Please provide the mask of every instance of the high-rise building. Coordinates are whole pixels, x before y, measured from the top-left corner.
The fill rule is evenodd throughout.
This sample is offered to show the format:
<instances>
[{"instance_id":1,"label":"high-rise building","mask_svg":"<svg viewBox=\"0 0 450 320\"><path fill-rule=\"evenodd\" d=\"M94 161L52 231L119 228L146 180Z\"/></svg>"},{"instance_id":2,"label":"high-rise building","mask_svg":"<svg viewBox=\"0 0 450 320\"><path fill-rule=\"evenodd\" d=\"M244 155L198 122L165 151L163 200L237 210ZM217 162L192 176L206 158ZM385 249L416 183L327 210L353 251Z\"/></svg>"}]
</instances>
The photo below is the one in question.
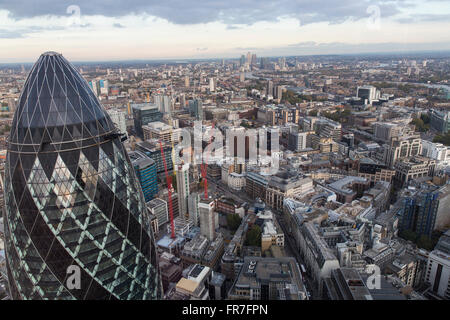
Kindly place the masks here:
<instances>
[{"instance_id":1,"label":"high-rise building","mask_svg":"<svg viewBox=\"0 0 450 320\"><path fill-rule=\"evenodd\" d=\"M148 103L144 103L142 104L132 104L131 106L133 111L134 125L136 133L140 138L143 138L143 133L142 126L155 121L162 121L162 113L158 109L156 105Z\"/></svg>"},{"instance_id":2,"label":"high-rise building","mask_svg":"<svg viewBox=\"0 0 450 320\"><path fill-rule=\"evenodd\" d=\"M408 188L401 193L400 199L398 204L402 208L399 212L399 228L401 231L406 230L414 231L417 235L426 235L430 237L434 228L439 207L439 192L438 188L424 186L418 189L412 188Z\"/></svg>"},{"instance_id":3,"label":"high-rise building","mask_svg":"<svg viewBox=\"0 0 450 320\"><path fill-rule=\"evenodd\" d=\"M370 105L372 102L373 101L379 99L380 95L380 92L373 86L362 86L357 88L357 97L362 98L360 99L366 100Z\"/></svg>"},{"instance_id":4,"label":"high-rise building","mask_svg":"<svg viewBox=\"0 0 450 320\"><path fill-rule=\"evenodd\" d=\"M144 140L156 139L158 141L162 141L168 143L178 143L180 139L181 131L179 128L175 129L171 126L159 121L156 121L142 127L144 136Z\"/></svg>"},{"instance_id":5,"label":"high-rise building","mask_svg":"<svg viewBox=\"0 0 450 320\"><path fill-rule=\"evenodd\" d=\"M450 111L443 111L431 110L429 114L430 116L430 126L441 134L445 134L450 131Z\"/></svg>"},{"instance_id":6,"label":"high-rise building","mask_svg":"<svg viewBox=\"0 0 450 320\"><path fill-rule=\"evenodd\" d=\"M112 121L116 126L119 129L120 133L127 135L126 115L125 112L117 110L111 109L107 111Z\"/></svg>"},{"instance_id":7,"label":"high-rise building","mask_svg":"<svg viewBox=\"0 0 450 320\"><path fill-rule=\"evenodd\" d=\"M213 92L216 90L217 78L213 77L209 79L209 83L210 91Z\"/></svg>"},{"instance_id":8,"label":"high-rise building","mask_svg":"<svg viewBox=\"0 0 450 320\"><path fill-rule=\"evenodd\" d=\"M185 216L188 212L188 197L190 193L189 190L189 164L180 164L176 166L176 172L177 190L178 196L179 210L180 216Z\"/></svg>"},{"instance_id":9,"label":"high-rise building","mask_svg":"<svg viewBox=\"0 0 450 320\"><path fill-rule=\"evenodd\" d=\"M429 255L428 260L425 277L425 282L431 285L431 290L434 294L439 296L447 300L450 300L450 229L442 235L434 249Z\"/></svg>"},{"instance_id":10,"label":"high-rise building","mask_svg":"<svg viewBox=\"0 0 450 320\"><path fill-rule=\"evenodd\" d=\"M155 103L158 109L161 113L170 113L172 109L172 100L170 96L166 95L159 94L154 96Z\"/></svg>"},{"instance_id":11,"label":"high-rise building","mask_svg":"<svg viewBox=\"0 0 450 320\"><path fill-rule=\"evenodd\" d=\"M158 185L156 168L156 164L154 160L147 156L143 153L139 151L134 151L129 153L130 159L135 170L135 172L140 183L144 196L146 202L151 201L158 192Z\"/></svg>"},{"instance_id":12,"label":"high-rise building","mask_svg":"<svg viewBox=\"0 0 450 320\"><path fill-rule=\"evenodd\" d=\"M18 107L14 117L9 141L5 173L5 205L4 220L8 280L11 298L16 299L160 299L161 293L156 251L145 202L129 158L117 133L117 129L90 89L88 84L70 63L58 53L48 52L42 55L32 69L24 85ZM79 271L80 286L74 289L68 279L72 268Z\"/></svg>"},{"instance_id":13,"label":"high-rise building","mask_svg":"<svg viewBox=\"0 0 450 320\"><path fill-rule=\"evenodd\" d=\"M290 132L288 138L288 146L289 150L297 152L306 149L306 144L308 132Z\"/></svg>"},{"instance_id":14,"label":"high-rise building","mask_svg":"<svg viewBox=\"0 0 450 320\"><path fill-rule=\"evenodd\" d=\"M202 101L199 99L192 99L194 100L189 100L189 112L191 116L195 117L196 120L203 120L203 112Z\"/></svg>"},{"instance_id":15,"label":"high-rise building","mask_svg":"<svg viewBox=\"0 0 450 320\"><path fill-rule=\"evenodd\" d=\"M199 206L198 206L200 199L200 195L196 192L189 194L188 199L188 205L189 219L192 220L195 226L198 226L199 222Z\"/></svg>"},{"instance_id":16,"label":"high-rise building","mask_svg":"<svg viewBox=\"0 0 450 320\"><path fill-rule=\"evenodd\" d=\"M165 171L164 166L163 155L162 157L160 145L158 140L150 140L148 141L142 141L135 144L136 150L142 151L144 153L149 157L153 159L156 163L156 169L158 174ZM162 141L164 157L167 166L167 170L173 170L172 152L172 148L170 144L163 142Z\"/></svg>"},{"instance_id":17,"label":"high-rise building","mask_svg":"<svg viewBox=\"0 0 450 320\"><path fill-rule=\"evenodd\" d=\"M168 207L167 202L161 199L157 198L155 198L148 202L147 203L147 207L149 210L151 214L155 215L158 221L158 225L160 228L169 221Z\"/></svg>"},{"instance_id":18,"label":"high-rise building","mask_svg":"<svg viewBox=\"0 0 450 320\"><path fill-rule=\"evenodd\" d=\"M98 95L100 91L99 84L97 81L93 80L91 81L89 81L89 85L92 91L95 95L95 96L99 96Z\"/></svg>"},{"instance_id":19,"label":"high-rise building","mask_svg":"<svg viewBox=\"0 0 450 320\"><path fill-rule=\"evenodd\" d=\"M185 87L188 88L190 87L190 79L188 75L186 75L185 78Z\"/></svg>"},{"instance_id":20,"label":"high-rise building","mask_svg":"<svg viewBox=\"0 0 450 320\"><path fill-rule=\"evenodd\" d=\"M199 206L199 210L200 226L201 234L205 236L209 241L213 241L216 235L215 232L216 227L215 222L216 222L215 215L217 214L214 210L214 202L211 198L207 198L201 197L198 206Z\"/></svg>"},{"instance_id":21,"label":"high-rise building","mask_svg":"<svg viewBox=\"0 0 450 320\"><path fill-rule=\"evenodd\" d=\"M342 128L341 124L332 120L325 118L320 118L320 119L316 121L314 126L315 126L317 134L321 137L327 138L330 137L335 141L340 141L341 139L342 132Z\"/></svg>"},{"instance_id":22,"label":"high-rise building","mask_svg":"<svg viewBox=\"0 0 450 320\"><path fill-rule=\"evenodd\" d=\"M395 173L394 182L397 187L404 187L408 185L411 181L425 177L433 177L436 165L436 161L432 159L419 156L415 156L417 157L412 157L398 160L394 166Z\"/></svg>"},{"instance_id":23,"label":"high-rise building","mask_svg":"<svg viewBox=\"0 0 450 320\"><path fill-rule=\"evenodd\" d=\"M256 65L257 63L257 58L256 54L252 54L251 59L251 60L250 64L252 65Z\"/></svg>"},{"instance_id":24,"label":"high-rise building","mask_svg":"<svg viewBox=\"0 0 450 320\"><path fill-rule=\"evenodd\" d=\"M270 94L273 98L274 93L273 90L274 88L273 83L270 79L267 83L266 91L266 95L269 96Z\"/></svg>"},{"instance_id":25,"label":"high-rise building","mask_svg":"<svg viewBox=\"0 0 450 320\"><path fill-rule=\"evenodd\" d=\"M109 81L107 80L100 80L99 82L100 94L108 95L109 91Z\"/></svg>"},{"instance_id":26,"label":"high-rise building","mask_svg":"<svg viewBox=\"0 0 450 320\"><path fill-rule=\"evenodd\" d=\"M278 99L282 100L280 99L282 99L282 95L284 87L282 86L277 86L274 93L275 94L275 98Z\"/></svg>"},{"instance_id":27,"label":"high-rise building","mask_svg":"<svg viewBox=\"0 0 450 320\"><path fill-rule=\"evenodd\" d=\"M246 58L246 62L249 66L251 63L251 56L252 58L251 52L248 52Z\"/></svg>"},{"instance_id":28,"label":"high-rise building","mask_svg":"<svg viewBox=\"0 0 450 320\"><path fill-rule=\"evenodd\" d=\"M245 80L245 72L241 71L240 74L240 82L244 82Z\"/></svg>"},{"instance_id":29,"label":"high-rise building","mask_svg":"<svg viewBox=\"0 0 450 320\"><path fill-rule=\"evenodd\" d=\"M244 66L245 64L245 58L246 60L245 55L241 55L240 62L240 66Z\"/></svg>"}]
</instances>

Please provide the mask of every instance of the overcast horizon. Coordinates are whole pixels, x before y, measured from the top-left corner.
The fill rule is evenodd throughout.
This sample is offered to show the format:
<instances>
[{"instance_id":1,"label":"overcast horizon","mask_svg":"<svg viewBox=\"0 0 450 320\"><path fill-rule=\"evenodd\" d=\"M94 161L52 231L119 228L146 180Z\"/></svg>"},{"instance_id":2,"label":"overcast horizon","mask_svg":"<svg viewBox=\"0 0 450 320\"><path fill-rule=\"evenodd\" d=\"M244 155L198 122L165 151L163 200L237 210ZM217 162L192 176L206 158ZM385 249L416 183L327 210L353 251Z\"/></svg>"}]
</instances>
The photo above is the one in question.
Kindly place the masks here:
<instances>
[{"instance_id":1,"label":"overcast horizon","mask_svg":"<svg viewBox=\"0 0 450 320\"><path fill-rule=\"evenodd\" d=\"M0 63L30 63L36 61L40 54L47 51L61 52L69 60L80 62L92 62L109 61L237 58L249 51L260 56L298 56L303 55L400 53L450 50L450 23L450 2L445 0L354 1L306 0L292 1L248 0L244 1L232 0L225 3L214 0L205 1L169 0L165 2L138 0L125 3L115 0L102 1L70 0L14 1L0 0Z\"/></svg>"}]
</instances>

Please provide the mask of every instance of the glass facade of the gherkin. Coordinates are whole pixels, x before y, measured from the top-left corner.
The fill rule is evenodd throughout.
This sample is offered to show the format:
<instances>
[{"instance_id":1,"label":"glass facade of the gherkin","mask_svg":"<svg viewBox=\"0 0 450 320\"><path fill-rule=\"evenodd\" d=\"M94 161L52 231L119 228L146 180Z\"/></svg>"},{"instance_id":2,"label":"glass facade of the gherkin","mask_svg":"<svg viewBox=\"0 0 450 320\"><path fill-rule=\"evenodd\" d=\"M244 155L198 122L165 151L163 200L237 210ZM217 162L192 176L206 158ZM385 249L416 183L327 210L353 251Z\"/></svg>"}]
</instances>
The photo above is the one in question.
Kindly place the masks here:
<instances>
[{"instance_id":1,"label":"glass facade of the gherkin","mask_svg":"<svg viewBox=\"0 0 450 320\"><path fill-rule=\"evenodd\" d=\"M8 144L7 160L5 170L5 209L4 213L7 267L10 291L12 299L160 299L161 290L154 239L149 223L144 199L128 156L114 125L83 78L62 55L52 52L42 54L32 69L25 83L14 118ZM79 266L81 284L80 289L72 289L68 280L72 273L68 266Z\"/></svg>"}]
</instances>

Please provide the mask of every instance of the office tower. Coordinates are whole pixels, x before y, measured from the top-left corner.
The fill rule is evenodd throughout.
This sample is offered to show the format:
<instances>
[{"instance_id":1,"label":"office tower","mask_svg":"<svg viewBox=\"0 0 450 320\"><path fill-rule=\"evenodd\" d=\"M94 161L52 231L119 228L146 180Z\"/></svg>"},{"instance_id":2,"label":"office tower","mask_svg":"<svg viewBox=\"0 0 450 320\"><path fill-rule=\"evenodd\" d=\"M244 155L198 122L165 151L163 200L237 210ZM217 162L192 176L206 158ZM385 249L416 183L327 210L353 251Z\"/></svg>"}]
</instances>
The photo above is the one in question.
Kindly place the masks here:
<instances>
[{"instance_id":1,"label":"office tower","mask_svg":"<svg viewBox=\"0 0 450 320\"><path fill-rule=\"evenodd\" d=\"M172 98L168 95L163 95L162 98L161 110L159 110L163 113L166 113L170 114L172 110Z\"/></svg>"},{"instance_id":2,"label":"office tower","mask_svg":"<svg viewBox=\"0 0 450 320\"><path fill-rule=\"evenodd\" d=\"M184 93L182 94L180 94L179 99L180 104L180 108L183 109L186 107L186 98Z\"/></svg>"},{"instance_id":3,"label":"office tower","mask_svg":"<svg viewBox=\"0 0 450 320\"><path fill-rule=\"evenodd\" d=\"M135 171L137 177L144 195L145 201L148 202L154 198L158 191L158 185L156 169L156 164L154 160L147 156L143 153L139 151L134 151L129 153L129 156Z\"/></svg>"},{"instance_id":4,"label":"office tower","mask_svg":"<svg viewBox=\"0 0 450 320\"><path fill-rule=\"evenodd\" d=\"M199 206L198 206L200 199L200 195L196 192L189 194L188 199L188 207L189 219L193 221L194 225L197 226L199 225Z\"/></svg>"},{"instance_id":5,"label":"office tower","mask_svg":"<svg viewBox=\"0 0 450 320\"><path fill-rule=\"evenodd\" d=\"M147 125L143 126L144 140L156 139L157 141L161 141L169 143L176 143L180 140L181 130L180 128L175 129L171 126L165 123L157 121L158 122L152 122Z\"/></svg>"},{"instance_id":6,"label":"office tower","mask_svg":"<svg viewBox=\"0 0 450 320\"><path fill-rule=\"evenodd\" d=\"M286 59L287 58L283 57L279 59L280 68L282 69L286 69Z\"/></svg>"},{"instance_id":7,"label":"office tower","mask_svg":"<svg viewBox=\"0 0 450 320\"><path fill-rule=\"evenodd\" d=\"M188 88L190 87L190 80L189 76L186 75L185 78L185 87Z\"/></svg>"},{"instance_id":8,"label":"office tower","mask_svg":"<svg viewBox=\"0 0 450 320\"><path fill-rule=\"evenodd\" d=\"M108 95L109 91L109 81L107 80L100 80L99 82L100 94Z\"/></svg>"},{"instance_id":9,"label":"office tower","mask_svg":"<svg viewBox=\"0 0 450 320\"><path fill-rule=\"evenodd\" d=\"M353 148L354 146L354 135L355 134L349 133L342 136L342 140L341 141L347 144L348 147Z\"/></svg>"},{"instance_id":10,"label":"office tower","mask_svg":"<svg viewBox=\"0 0 450 320\"><path fill-rule=\"evenodd\" d=\"M215 217L216 213L214 210L214 201L210 198L205 198L202 196L198 205L199 209L200 226L201 234L206 237L210 241L214 241L216 234L215 235L216 224L215 226L216 221Z\"/></svg>"},{"instance_id":11,"label":"office tower","mask_svg":"<svg viewBox=\"0 0 450 320\"><path fill-rule=\"evenodd\" d=\"M52 52L42 54L32 69L24 85L11 131L5 170L5 210L4 215L7 267L11 298L19 299L160 299L161 293L156 251L144 199L126 151L117 135L117 130L84 79L62 55ZM71 268L79 269L80 289L73 289L67 278Z\"/></svg>"},{"instance_id":12,"label":"office tower","mask_svg":"<svg viewBox=\"0 0 450 320\"><path fill-rule=\"evenodd\" d=\"M162 113L158 109L156 105L148 103L144 103L142 104L133 104L131 105L133 113L134 123L135 130L137 135L141 138L143 138L143 133L142 126L155 121L162 121Z\"/></svg>"},{"instance_id":13,"label":"office tower","mask_svg":"<svg viewBox=\"0 0 450 320\"><path fill-rule=\"evenodd\" d=\"M415 232L418 236L423 235L431 236L433 230L435 225L437 213L439 208L439 192L437 187L429 187L425 185L417 189L408 189L404 190L399 201L400 203L401 209L399 213L399 222L398 226L401 231L408 230Z\"/></svg>"},{"instance_id":14,"label":"office tower","mask_svg":"<svg viewBox=\"0 0 450 320\"><path fill-rule=\"evenodd\" d=\"M433 109L429 112L430 120L430 126L441 134L445 134L449 132L450 130L450 111L438 111Z\"/></svg>"},{"instance_id":15,"label":"office tower","mask_svg":"<svg viewBox=\"0 0 450 320\"><path fill-rule=\"evenodd\" d=\"M250 65L251 63L251 54L252 53L248 52L246 58L246 64Z\"/></svg>"},{"instance_id":16,"label":"office tower","mask_svg":"<svg viewBox=\"0 0 450 320\"><path fill-rule=\"evenodd\" d=\"M165 171L164 167L164 163L159 142L158 140L151 140L147 141L144 141L136 143L135 149L141 151L151 158L156 162L156 169L158 174ZM167 167L169 171L173 169L172 152L172 145L163 142L163 152Z\"/></svg>"},{"instance_id":17,"label":"office tower","mask_svg":"<svg viewBox=\"0 0 450 320\"><path fill-rule=\"evenodd\" d=\"M269 63L268 58L261 58L260 64L260 68L263 69L267 69L269 67Z\"/></svg>"},{"instance_id":18,"label":"office tower","mask_svg":"<svg viewBox=\"0 0 450 320\"><path fill-rule=\"evenodd\" d=\"M100 91L98 82L94 80L90 81L89 80L89 85L92 91L95 95L96 96L98 96L99 92Z\"/></svg>"},{"instance_id":19,"label":"office tower","mask_svg":"<svg viewBox=\"0 0 450 320\"><path fill-rule=\"evenodd\" d=\"M245 64L245 55L241 55L240 62L240 66L244 66Z\"/></svg>"},{"instance_id":20,"label":"office tower","mask_svg":"<svg viewBox=\"0 0 450 320\"><path fill-rule=\"evenodd\" d=\"M339 123L326 118L321 118L315 122L316 131L319 136L325 138L331 138L335 141L339 141L341 140L342 132L342 125Z\"/></svg>"},{"instance_id":21,"label":"office tower","mask_svg":"<svg viewBox=\"0 0 450 320\"><path fill-rule=\"evenodd\" d=\"M126 116L125 112L117 110L111 109L107 111L112 121L116 126L118 130L122 133L126 135L128 135L127 133Z\"/></svg>"},{"instance_id":22,"label":"office tower","mask_svg":"<svg viewBox=\"0 0 450 320\"><path fill-rule=\"evenodd\" d=\"M276 99L280 99L280 100L282 99L283 87L284 86L277 86L275 91L274 94L275 92L275 97Z\"/></svg>"},{"instance_id":23,"label":"office tower","mask_svg":"<svg viewBox=\"0 0 450 320\"><path fill-rule=\"evenodd\" d=\"M216 88L217 78L213 77L209 79L209 83L210 91L213 92L217 89Z\"/></svg>"},{"instance_id":24,"label":"office tower","mask_svg":"<svg viewBox=\"0 0 450 320\"><path fill-rule=\"evenodd\" d=\"M288 138L288 149L292 151L297 152L306 149L306 144L308 132L290 132Z\"/></svg>"},{"instance_id":25,"label":"office tower","mask_svg":"<svg viewBox=\"0 0 450 320\"><path fill-rule=\"evenodd\" d=\"M154 101L157 107L159 112L164 113L164 106L163 95L158 94L154 96Z\"/></svg>"},{"instance_id":26,"label":"office tower","mask_svg":"<svg viewBox=\"0 0 450 320\"><path fill-rule=\"evenodd\" d=\"M178 196L179 210L180 216L185 216L188 212L188 197L190 193L189 190L189 163L185 164L180 164L176 166L176 172L177 190Z\"/></svg>"},{"instance_id":27,"label":"office tower","mask_svg":"<svg viewBox=\"0 0 450 320\"><path fill-rule=\"evenodd\" d=\"M226 277L224 274L217 272L213 271L212 274L211 280L209 286L209 296L211 300L223 300L225 299L227 295L226 284Z\"/></svg>"},{"instance_id":28,"label":"office tower","mask_svg":"<svg viewBox=\"0 0 450 320\"><path fill-rule=\"evenodd\" d=\"M429 254L425 277L425 282L431 285L431 291L435 294L444 299L450 300L450 286L449 288L450 280L450 230L447 230L441 237L438 242L433 251Z\"/></svg>"},{"instance_id":29,"label":"office tower","mask_svg":"<svg viewBox=\"0 0 450 320\"><path fill-rule=\"evenodd\" d=\"M362 86L357 88L357 97L358 97L364 100L368 100L367 101L370 105L374 99L375 100L379 99L380 93L374 86Z\"/></svg>"},{"instance_id":30,"label":"office tower","mask_svg":"<svg viewBox=\"0 0 450 320\"><path fill-rule=\"evenodd\" d=\"M203 120L203 112L202 101L199 99L192 99L194 100L189 100L189 112L191 116L195 117L196 120Z\"/></svg>"},{"instance_id":31,"label":"office tower","mask_svg":"<svg viewBox=\"0 0 450 320\"><path fill-rule=\"evenodd\" d=\"M412 181L425 177L433 177L436 164L436 160L431 159L425 157L417 156L398 160L394 166L395 173L394 182L397 187L406 187Z\"/></svg>"},{"instance_id":32,"label":"office tower","mask_svg":"<svg viewBox=\"0 0 450 320\"><path fill-rule=\"evenodd\" d=\"M266 96L270 96L269 95L273 96L273 91L274 87L273 86L273 82L269 80L267 83L266 92Z\"/></svg>"},{"instance_id":33,"label":"office tower","mask_svg":"<svg viewBox=\"0 0 450 320\"><path fill-rule=\"evenodd\" d=\"M257 63L257 58L256 54L252 54L251 59L251 65L256 65Z\"/></svg>"},{"instance_id":34,"label":"office tower","mask_svg":"<svg viewBox=\"0 0 450 320\"><path fill-rule=\"evenodd\" d=\"M241 71L240 74L240 82L244 82L245 80L245 72Z\"/></svg>"},{"instance_id":35,"label":"office tower","mask_svg":"<svg viewBox=\"0 0 450 320\"><path fill-rule=\"evenodd\" d=\"M155 215L158 221L158 226L161 227L169 221L168 206L167 202L161 199L157 198L155 198L148 202L147 203L147 207L149 210L151 214Z\"/></svg>"}]
</instances>

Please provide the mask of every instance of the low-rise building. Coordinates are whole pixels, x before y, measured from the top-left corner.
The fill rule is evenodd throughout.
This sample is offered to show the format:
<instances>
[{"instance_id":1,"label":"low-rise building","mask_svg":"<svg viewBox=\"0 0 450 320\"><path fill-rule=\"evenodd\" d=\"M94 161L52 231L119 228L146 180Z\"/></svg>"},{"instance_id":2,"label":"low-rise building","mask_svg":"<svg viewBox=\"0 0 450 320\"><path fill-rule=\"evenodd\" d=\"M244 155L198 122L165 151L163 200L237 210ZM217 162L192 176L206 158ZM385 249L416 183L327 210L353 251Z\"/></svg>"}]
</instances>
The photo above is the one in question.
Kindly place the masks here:
<instances>
[{"instance_id":1,"label":"low-rise building","mask_svg":"<svg viewBox=\"0 0 450 320\"><path fill-rule=\"evenodd\" d=\"M306 290L303 284L299 267L295 259L291 257L275 258L245 257L239 274L230 291L229 299L234 300L307 300Z\"/></svg>"}]
</instances>

